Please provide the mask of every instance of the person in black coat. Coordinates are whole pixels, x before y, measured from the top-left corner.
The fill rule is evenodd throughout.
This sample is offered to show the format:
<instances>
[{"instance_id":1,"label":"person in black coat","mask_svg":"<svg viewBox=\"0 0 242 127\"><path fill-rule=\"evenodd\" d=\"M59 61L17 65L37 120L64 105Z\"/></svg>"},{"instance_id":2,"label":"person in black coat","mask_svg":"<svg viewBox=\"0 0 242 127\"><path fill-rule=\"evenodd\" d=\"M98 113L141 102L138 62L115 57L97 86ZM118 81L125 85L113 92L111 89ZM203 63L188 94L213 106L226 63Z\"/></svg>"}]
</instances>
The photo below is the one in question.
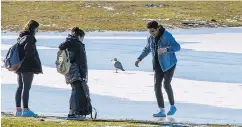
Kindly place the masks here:
<instances>
[{"instance_id":1,"label":"person in black coat","mask_svg":"<svg viewBox=\"0 0 242 127\"><path fill-rule=\"evenodd\" d=\"M19 43L19 52L20 60L22 60L22 63L20 68L16 71L18 79L18 86L15 97L17 111L16 112L16 116L26 116L30 117L38 115L36 114L28 108L29 97L29 93L32 83L34 76L34 74L38 74L42 73L42 68L41 63L38 52L36 48L36 44L37 40L36 41L35 35L38 31L39 24L38 22L34 20L30 20L25 26L24 31L20 32L19 36L17 40L17 43ZM23 110L21 107L21 97L23 100Z\"/></svg>"},{"instance_id":2,"label":"person in black coat","mask_svg":"<svg viewBox=\"0 0 242 127\"><path fill-rule=\"evenodd\" d=\"M63 43L60 44L59 49L63 50L67 49L69 53L70 57L70 60L71 64L69 72L65 75L65 79L67 84L71 84L72 90L71 96L70 99L70 110L68 116L68 118L80 118L80 116L89 114L91 110L91 105L89 102L90 97L89 93L89 89L87 85L88 73L87 60L85 48L85 44L83 44L83 40L85 35L84 31L77 27L74 27L71 32Z\"/></svg>"}]
</instances>

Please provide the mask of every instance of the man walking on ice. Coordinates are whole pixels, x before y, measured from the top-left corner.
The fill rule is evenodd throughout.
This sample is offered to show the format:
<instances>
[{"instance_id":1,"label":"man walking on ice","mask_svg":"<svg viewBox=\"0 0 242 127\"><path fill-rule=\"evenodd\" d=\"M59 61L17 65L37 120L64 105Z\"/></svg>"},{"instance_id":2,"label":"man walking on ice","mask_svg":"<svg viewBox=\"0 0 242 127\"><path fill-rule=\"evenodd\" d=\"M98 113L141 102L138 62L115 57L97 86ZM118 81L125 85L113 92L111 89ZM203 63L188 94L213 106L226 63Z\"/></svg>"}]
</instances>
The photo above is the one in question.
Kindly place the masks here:
<instances>
[{"instance_id":1,"label":"man walking on ice","mask_svg":"<svg viewBox=\"0 0 242 127\"><path fill-rule=\"evenodd\" d=\"M161 110L157 113L152 115L155 117L166 117L166 115L174 115L177 109L176 109L174 100L173 91L171 86L171 82L174 72L176 66L177 60L175 53L176 52L180 50L180 46L176 41L173 36L160 25L155 21L151 21L147 23L147 28L150 34L147 45L145 47L135 63L135 66L139 67L138 66L139 62L145 58L151 51L152 53L153 62L154 78L154 85L155 93L158 105L160 109ZM162 93L162 81L164 78L164 87L168 95L169 102L171 106L170 105L170 109L167 114L166 114L164 106L164 101Z\"/></svg>"}]
</instances>

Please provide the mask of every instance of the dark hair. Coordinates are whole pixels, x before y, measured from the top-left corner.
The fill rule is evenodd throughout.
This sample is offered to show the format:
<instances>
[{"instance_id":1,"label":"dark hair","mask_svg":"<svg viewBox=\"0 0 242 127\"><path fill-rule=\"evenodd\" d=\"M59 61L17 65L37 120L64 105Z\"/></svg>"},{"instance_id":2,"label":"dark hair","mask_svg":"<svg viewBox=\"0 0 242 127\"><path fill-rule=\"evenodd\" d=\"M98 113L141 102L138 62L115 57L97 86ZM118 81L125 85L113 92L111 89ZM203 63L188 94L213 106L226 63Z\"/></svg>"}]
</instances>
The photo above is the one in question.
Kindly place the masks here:
<instances>
[{"instance_id":1,"label":"dark hair","mask_svg":"<svg viewBox=\"0 0 242 127\"><path fill-rule=\"evenodd\" d=\"M25 25L24 30L27 31L33 32L38 26L39 28L39 23L38 22L34 20L29 20L31 21L27 21L29 22Z\"/></svg>"},{"instance_id":2,"label":"dark hair","mask_svg":"<svg viewBox=\"0 0 242 127\"><path fill-rule=\"evenodd\" d=\"M71 31L72 33L72 35L84 37L82 36L85 36L85 32L81 29L78 27L73 27Z\"/></svg>"},{"instance_id":3,"label":"dark hair","mask_svg":"<svg viewBox=\"0 0 242 127\"><path fill-rule=\"evenodd\" d=\"M147 24L147 28L152 28L157 29L158 28L158 24L157 21L151 20L153 21L149 21Z\"/></svg>"}]
</instances>

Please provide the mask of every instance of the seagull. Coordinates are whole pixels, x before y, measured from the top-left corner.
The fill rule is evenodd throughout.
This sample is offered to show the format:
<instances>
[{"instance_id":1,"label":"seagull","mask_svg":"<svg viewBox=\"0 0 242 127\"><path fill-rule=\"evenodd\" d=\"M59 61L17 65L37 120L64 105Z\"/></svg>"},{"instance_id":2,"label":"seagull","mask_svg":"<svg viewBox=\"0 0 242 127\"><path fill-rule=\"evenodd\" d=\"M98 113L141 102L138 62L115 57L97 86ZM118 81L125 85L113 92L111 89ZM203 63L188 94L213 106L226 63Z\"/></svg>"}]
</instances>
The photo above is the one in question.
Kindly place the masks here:
<instances>
[{"instance_id":1,"label":"seagull","mask_svg":"<svg viewBox=\"0 0 242 127\"><path fill-rule=\"evenodd\" d=\"M113 58L115 59L111 60L113 65L114 65L114 66L116 70L116 73L119 73L117 71L120 70L125 71L122 66L121 62L118 61L117 58Z\"/></svg>"}]
</instances>

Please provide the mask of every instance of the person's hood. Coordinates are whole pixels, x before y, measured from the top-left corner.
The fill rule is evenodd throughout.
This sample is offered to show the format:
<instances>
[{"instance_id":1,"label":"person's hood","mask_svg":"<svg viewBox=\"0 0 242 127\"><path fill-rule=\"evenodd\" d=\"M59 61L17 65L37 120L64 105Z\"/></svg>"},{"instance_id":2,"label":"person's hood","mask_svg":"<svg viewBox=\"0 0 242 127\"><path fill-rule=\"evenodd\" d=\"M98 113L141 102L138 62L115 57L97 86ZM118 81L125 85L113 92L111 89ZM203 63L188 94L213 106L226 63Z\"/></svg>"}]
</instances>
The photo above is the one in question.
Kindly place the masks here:
<instances>
[{"instance_id":1,"label":"person's hood","mask_svg":"<svg viewBox=\"0 0 242 127\"><path fill-rule=\"evenodd\" d=\"M29 31L23 31L21 32L20 33L18 39L17 37L17 42L20 43L22 43L26 41L26 40L30 41L28 40L34 41L35 44L37 40L36 40L34 35ZM28 36L29 37L26 36L27 34Z\"/></svg>"},{"instance_id":2,"label":"person's hood","mask_svg":"<svg viewBox=\"0 0 242 127\"><path fill-rule=\"evenodd\" d=\"M69 34L67 38L66 37L66 41L72 41L70 42L74 41L79 42L83 44L78 38L77 36Z\"/></svg>"},{"instance_id":3,"label":"person's hood","mask_svg":"<svg viewBox=\"0 0 242 127\"><path fill-rule=\"evenodd\" d=\"M158 30L159 28L158 36L157 34L156 39L160 39L160 37L164 34L165 28L161 25L159 25Z\"/></svg>"},{"instance_id":4,"label":"person's hood","mask_svg":"<svg viewBox=\"0 0 242 127\"><path fill-rule=\"evenodd\" d=\"M20 32L19 36L20 38L26 35L34 35L29 31L23 31L21 32Z\"/></svg>"}]
</instances>

